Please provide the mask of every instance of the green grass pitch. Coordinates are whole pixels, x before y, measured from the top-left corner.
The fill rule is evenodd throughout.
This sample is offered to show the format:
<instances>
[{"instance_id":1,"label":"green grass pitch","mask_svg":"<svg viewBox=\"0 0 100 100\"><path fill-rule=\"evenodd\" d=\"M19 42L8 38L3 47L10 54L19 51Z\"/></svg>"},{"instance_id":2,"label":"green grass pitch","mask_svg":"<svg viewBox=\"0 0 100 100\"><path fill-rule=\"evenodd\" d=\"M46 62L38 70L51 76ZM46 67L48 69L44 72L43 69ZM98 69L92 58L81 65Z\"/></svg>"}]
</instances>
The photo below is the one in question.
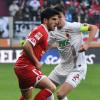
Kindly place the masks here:
<instances>
[{"instance_id":1,"label":"green grass pitch","mask_svg":"<svg viewBox=\"0 0 100 100\"><path fill-rule=\"evenodd\" d=\"M68 95L69 100L100 100L100 73L99 75L100 71L100 64L95 64L91 65L88 65L88 68L86 80L82 81L80 85L73 91ZM0 64L0 100L18 100L19 96L20 96L20 92L18 86L17 79L14 73L13 68L13 64ZM43 71L47 76L50 72L54 67L55 66L49 65L47 66L46 64L44 68L43 67ZM37 89L33 91L33 97L38 91ZM56 94L55 96L55 100L57 100L56 98Z\"/></svg>"}]
</instances>

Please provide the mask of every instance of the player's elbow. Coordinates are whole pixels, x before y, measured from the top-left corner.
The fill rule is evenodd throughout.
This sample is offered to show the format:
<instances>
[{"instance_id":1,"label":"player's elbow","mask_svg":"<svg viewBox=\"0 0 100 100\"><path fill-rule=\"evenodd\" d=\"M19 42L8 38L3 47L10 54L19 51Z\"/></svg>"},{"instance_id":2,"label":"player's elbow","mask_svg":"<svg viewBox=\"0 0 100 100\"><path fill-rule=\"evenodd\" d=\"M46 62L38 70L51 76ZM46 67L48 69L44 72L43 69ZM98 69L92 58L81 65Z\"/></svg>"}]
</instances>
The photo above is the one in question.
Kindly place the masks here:
<instances>
[{"instance_id":1,"label":"player's elbow","mask_svg":"<svg viewBox=\"0 0 100 100\"><path fill-rule=\"evenodd\" d=\"M98 28L96 25L90 25L89 29L90 31L94 31L97 32Z\"/></svg>"}]
</instances>

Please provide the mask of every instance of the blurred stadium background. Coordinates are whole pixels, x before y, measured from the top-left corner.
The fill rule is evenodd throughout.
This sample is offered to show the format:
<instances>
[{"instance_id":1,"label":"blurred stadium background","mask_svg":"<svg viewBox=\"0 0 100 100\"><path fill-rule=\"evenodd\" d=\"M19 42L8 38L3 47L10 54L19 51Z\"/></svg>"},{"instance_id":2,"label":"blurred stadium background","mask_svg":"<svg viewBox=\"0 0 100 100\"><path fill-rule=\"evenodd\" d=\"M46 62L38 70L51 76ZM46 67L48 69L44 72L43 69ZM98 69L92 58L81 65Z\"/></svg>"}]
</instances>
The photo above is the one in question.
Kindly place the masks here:
<instances>
[{"instance_id":1,"label":"blurred stadium background","mask_svg":"<svg viewBox=\"0 0 100 100\"><path fill-rule=\"evenodd\" d=\"M40 12L46 7L50 6L54 6L58 4L61 4L65 6L65 12L66 20L72 22L77 21L83 23L87 23L94 24L98 26L98 31L94 39L94 42L96 42L100 43L100 0L0 0L0 100L18 100L18 98L20 94L16 77L13 71L13 67L16 60L20 54L21 50L20 43L22 43L26 36L28 32L29 32L36 26L40 24ZM83 81L78 88L77 88L69 95L69 100L99 100L100 96L100 77L99 73L100 69L100 48L94 48L96 49L91 49L87 52L86 53L86 57L88 65L88 70L86 80ZM41 61L44 65L45 66L43 70L43 71L47 76L53 68L54 68L55 64L59 63L59 55L56 50L49 50L47 54L43 57ZM88 35L87 33L84 33L84 41L87 39ZM34 91L33 95L37 93L38 89ZM56 96L55 95L55 100L56 100Z\"/></svg>"}]
</instances>

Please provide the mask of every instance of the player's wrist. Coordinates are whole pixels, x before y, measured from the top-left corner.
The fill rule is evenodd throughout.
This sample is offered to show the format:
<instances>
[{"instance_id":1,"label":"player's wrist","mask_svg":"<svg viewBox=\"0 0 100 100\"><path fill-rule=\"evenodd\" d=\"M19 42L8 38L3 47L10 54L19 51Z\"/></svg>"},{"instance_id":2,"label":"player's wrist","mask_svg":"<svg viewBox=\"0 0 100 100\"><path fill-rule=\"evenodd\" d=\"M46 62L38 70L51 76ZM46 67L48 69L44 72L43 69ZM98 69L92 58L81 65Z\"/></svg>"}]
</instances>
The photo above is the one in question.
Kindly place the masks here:
<instances>
[{"instance_id":1,"label":"player's wrist","mask_svg":"<svg viewBox=\"0 0 100 100\"><path fill-rule=\"evenodd\" d=\"M41 65L39 61L36 65L35 65L38 70L41 70L43 66L42 67L42 63Z\"/></svg>"}]
</instances>

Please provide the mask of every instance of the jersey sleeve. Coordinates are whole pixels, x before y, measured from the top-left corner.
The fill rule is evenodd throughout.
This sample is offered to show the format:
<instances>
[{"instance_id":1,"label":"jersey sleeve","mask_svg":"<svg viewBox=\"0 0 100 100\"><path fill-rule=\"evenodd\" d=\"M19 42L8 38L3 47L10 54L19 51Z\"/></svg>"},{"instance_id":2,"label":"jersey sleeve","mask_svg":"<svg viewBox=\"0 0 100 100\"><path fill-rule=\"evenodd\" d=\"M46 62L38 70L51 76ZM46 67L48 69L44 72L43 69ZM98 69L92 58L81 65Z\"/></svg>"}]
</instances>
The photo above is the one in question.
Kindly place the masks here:
<instances>
[{"instance_id":1,"label":"jersey sleeve","mask_svg":"<svg viewBox=\"0 0 100 100\"><path fill-rule=\"evenodd\" d=\"M74 33L80 32L80 28L82 24L78 22L73 22L72 24L72 28L73 32L76 32Z\"/></svg>"},{"instance_id":2,"label":"jersey sleeve","mask_svg":"<svg viewBox=\"0 0 100 100\"><path fill-rule=\"evenodd\" d=\"M80 32L80 28L82 24L78 22L71 22L73 23L69 22L66 22L65 29L66 32L68 33L75 34L79 34Z\"/></svg>"},{"instance_id":3,"label":"jersey sleeve","mask_svg":"<svg viewBox=\"0 0 100 100\"><path fill-rule=\"evenodd\" d=\"M30 35L28 35L26 40L28 40L33 46L33 47L40 42L41 42L42 38L43 38L43 34L41 32L37 31L34 31L33 29L33 31L28 34Z\"/></svg>"}]
</instances>

